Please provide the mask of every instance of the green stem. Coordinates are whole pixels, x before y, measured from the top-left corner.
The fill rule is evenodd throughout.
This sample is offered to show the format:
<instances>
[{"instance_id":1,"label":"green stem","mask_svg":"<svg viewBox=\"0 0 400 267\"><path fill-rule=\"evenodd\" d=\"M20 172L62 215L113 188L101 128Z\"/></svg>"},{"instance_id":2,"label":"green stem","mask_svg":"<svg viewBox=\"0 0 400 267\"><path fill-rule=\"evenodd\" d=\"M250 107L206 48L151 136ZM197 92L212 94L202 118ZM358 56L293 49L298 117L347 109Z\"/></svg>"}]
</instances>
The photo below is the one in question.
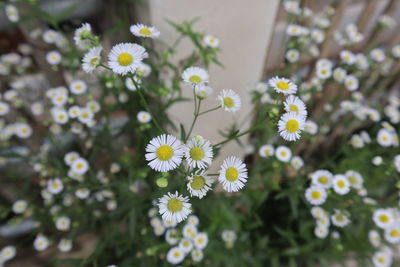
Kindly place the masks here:
<instances>
[{"instance_id":1,"label":"green stem","mask_svg":"<svg viewBox=\"0 0 400 267\"><path fill-rule=\"evenodd\" d=\"M252 132L257 129L260 125L256 125L243 132L234 136L230 137L227 139L214 145L213 147L217 147L222 145L234 139L236 139L242 136Z\"/></svg>"},{"instance_id":2,"label":"green stem","mask_svg":"<svg viewBox=\"0 0 400 267\"><path fill-rule=\"evenodd\" d=\"M198 114L199 116L207 113L218 109L222 107L220 106L216 106L218 107L212 108L210 109L202 112Z\"/></svg>"},{"instance_id":3,"label":"green stem","mask_svg":"<svg viewBox=\"0 0 400 267\"><path fill-rule=\"evenodd\" d=\"M189 131L185 138L185 142L187 141L191 134L195 124L199 115L199 112L201 103L201 99L199 99L198 105L197 103L195 91L195 86L193 89L193 93L195 105L194 112L194 118L193 120Z\"/></svg>"}]
</instances>

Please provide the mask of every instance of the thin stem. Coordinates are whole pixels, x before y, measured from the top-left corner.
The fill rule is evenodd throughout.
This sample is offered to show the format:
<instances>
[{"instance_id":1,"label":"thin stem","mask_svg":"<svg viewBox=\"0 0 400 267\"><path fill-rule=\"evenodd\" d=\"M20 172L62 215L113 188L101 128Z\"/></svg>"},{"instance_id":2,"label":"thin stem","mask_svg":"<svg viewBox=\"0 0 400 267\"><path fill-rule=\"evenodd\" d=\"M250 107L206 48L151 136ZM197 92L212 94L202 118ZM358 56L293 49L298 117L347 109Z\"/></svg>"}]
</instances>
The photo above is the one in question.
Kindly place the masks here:
<instances>
[{"instance_id":1,"label":"thin stem","mask_svg":"<svg viewBox=\"0 0 400 267\"><path fill-rule=\"evenodd\" d=\"M197 103L195 91L195 86L193 89L193 93L195 104L194 114L194 118L191 125L190 129L187 135L186 134L185 142L187 141L190 135L191 134L195 124L199 115L199 112L201 104L201 99L199 99L198 105Z\"/></svg>"},{"instance_id":2,"label":"thin stem","mask_svg":"<svg viewBox=\"0 0 400 267\"><path fill-rule=\"evenodd\" d=\"M165 133L166 132L163 128L158 122L156 118L150 108L142 92L142 90L141 88L136 81L135 82L133 75L131 78L134 84L137 89L137 91L140 97L142 105L145 107L146 111L150 113L152 117L151 121L153 121L155 125L161 133Z\"/></svg>"},{"instance_id":3,"label":"thin stem","mask_svg":"<svg viewBox=\"0 0 400 267\"><path fill-rule=\"evenodd\" d=\"M216 106L218 107L212 108L210 109L202 112L198 114L199 116L205 114L209 112L211 112L220 108L222 107L220 106Z\"/></svg>"}]
</instances>

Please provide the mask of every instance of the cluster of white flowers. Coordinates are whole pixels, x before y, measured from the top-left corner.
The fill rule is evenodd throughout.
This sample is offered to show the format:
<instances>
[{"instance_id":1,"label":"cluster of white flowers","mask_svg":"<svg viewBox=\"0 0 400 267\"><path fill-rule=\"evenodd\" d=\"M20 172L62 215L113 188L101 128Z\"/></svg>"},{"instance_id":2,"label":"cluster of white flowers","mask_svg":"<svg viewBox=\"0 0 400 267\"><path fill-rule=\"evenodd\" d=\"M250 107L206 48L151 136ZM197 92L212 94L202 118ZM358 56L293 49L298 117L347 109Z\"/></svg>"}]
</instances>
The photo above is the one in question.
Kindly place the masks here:
<instances>
[{"instance_id":1,"label":"cluster of white flowers","mask_svg":"<svg viewBox=\"0 0 400 267\"><path fill-rule=\"evenodd\" d=\"M169 263L174 264L179 264L190 254L192 261L197 262L202 261L204 254L203 250L205 249L208 243L208 235L204 232L199 232L198 228L199 224L199 218L195 215L190 215L187 220L187 222L180 231L177 226L177 223L172 220L168 220L160 219L157 215L157 208L153 208L149 211L150 223L156 236L160 236L165 235L165 239L168 244L172 246L167 253L166 258Z\"/></svg>"}]
</instances>

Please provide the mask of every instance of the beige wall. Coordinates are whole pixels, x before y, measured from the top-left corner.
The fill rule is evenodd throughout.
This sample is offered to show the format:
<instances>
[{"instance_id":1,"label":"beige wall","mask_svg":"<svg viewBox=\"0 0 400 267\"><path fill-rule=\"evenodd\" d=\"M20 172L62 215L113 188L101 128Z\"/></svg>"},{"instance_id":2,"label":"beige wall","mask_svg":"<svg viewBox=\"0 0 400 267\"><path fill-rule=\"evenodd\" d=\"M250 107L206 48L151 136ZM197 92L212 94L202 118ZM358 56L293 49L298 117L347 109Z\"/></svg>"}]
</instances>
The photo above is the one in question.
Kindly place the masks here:
<instances>
[{"instance_id":1,"label":"beige wall","mask_svg":"<svg viewBox=\"0 0 400 267\"><path fill-rule=\"evenodd\" d=\"M204 109L217 106L216 96L221 89L232 89L239 93L242 98L242 109L234 114L219 110L200 118L193 133L200 135L216 143L224 139L219 136L217 129L229 126L233 121L248 121L242 127L243 131L247 128L251 119L249 115L251 111L249 87L260 79L262 69L278 6L279 0L188 0L149 0L144 8L139 13L145 23L151 24L161 31L161 40L171 43L176 39L176 33L164 20L169 19L175 22L180 22L198 17L202 18L196 24L196 29L220 38L222 51L219 58L226 68L212 66L210 70L210 85L214 90L214 95L204 102ZM193 103L185 103L174 106L169 112L172 117L187 126L191 123L193 112ZM220 160L229 155L243 156L243 149L231 142L222 152L222 157L214 164L218 167ZM189 43L183 43L179 50L178 58L187 56L191 50ZM190 88L186 88L185 95L190 97L192 93Z\"/></svg>"}]
</instances>

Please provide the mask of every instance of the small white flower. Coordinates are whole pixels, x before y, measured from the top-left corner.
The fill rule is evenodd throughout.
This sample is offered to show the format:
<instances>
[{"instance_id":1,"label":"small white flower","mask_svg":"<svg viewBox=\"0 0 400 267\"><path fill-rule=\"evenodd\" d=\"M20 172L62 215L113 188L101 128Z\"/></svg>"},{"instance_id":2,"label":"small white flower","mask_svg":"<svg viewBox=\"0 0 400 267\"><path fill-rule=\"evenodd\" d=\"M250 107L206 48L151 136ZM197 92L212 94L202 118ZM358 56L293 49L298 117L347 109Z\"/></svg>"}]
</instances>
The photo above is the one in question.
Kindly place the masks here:
<instances>
[{"instance_id":1,"label":"small white flower","mask_svg":"<svg viewBox=\"0 0 400 267\"><path fill-rule=\"evenodd\" d=\"M350 51L346 50L342 50L340 53L340 57L342 61L346 64L351 65L355 63L356 59L354 54Z\"/></svg>"},{"instance_id":2,"label":"small white flower","mask_svg":"<svg viewBox=\"0 0 400 267\"><path fill-rule=\"evenodd\" d=\"M335 213L331 216L332 224L339 227L344 227L348 225L351 221L350 220L342 211L336 210L335 209Z\"/></svg>"},{"instance_id":3,"label":"small white flower","mask_svg":"<svg viewBox=\"0 0 400 267\"><path fill-rule=\"evenodd\" d=\"M246 165L238 158L233 156L230 156L224 160L219 172L219 176L218 180L222 185L224 190L230 192L236 192L243 188L248 178Z\"/></svg>"},{"instance_id":4,"label":"small white flower","mask_svg":"<svg viewBox=\"0 0 400 267\"><path fill-rule=\"evenodd\" d=\"M383 229L384 229L391 226L394 222L394 218L393 213L391 209L378 209L374 211L373 216L373 220L377 226Z\"/></svg>"},{"instance_id":5,"label":"small white flower","mask_svg":"<svg viewBox=\"0 0 400 267\"><path fill-rule=\"evenodd\" d=\"M374 230L370 230L372 231L369 231L368 237L371 244L375 247L379 247L381 244L381 238L378 231Z\"/></svg>"},{"instance_id":6,"label":"small white flower","mask_svg":"<svg viewBox=\"0 0 400 267\"><path fill-rule=\"evenodd\" d=\"M4 246L0 251L0 263L1 265L5 262L15 257L16 253L16 248L13 246Z\"/></svg>"},{"instance_id":7,"label":"small white flower","mask_svg":"<svg viewBox=\"0 0 400 267\"><path fill-rule=\"evenodd\" d=\"M54 51L51 51L46 54L46 58L47 62L51 65L57 65L61 63L62 58L61 54L57 51L53 50Z\"/></svg>"},{"instance_id":8,"label":"small white flower","mask_svg":"<svg viewBox=\"0 0 400 267\"><path fill-rule=\"evenodd\" d=\"M204 254L202 250L198 249L193 249L191 253L192 260L195 262L199 262L204 258Z\"/></svg>"},{"instance_id":9,"label":"small white flower","mask_svg":"<svg viewBox=\"0 0 400 267\"><path fill-rule=\"evenodd\" d=\"M238 111L241 107L241 101L240 97L237 93L232 90L228 89L223 89L217 98L220 102L220 104L223 108L225 111L234 112Z\"/></svg>"},{"instance_id":10,"label":"small white flower","mask_svg":"<svg viewBox=\"0 0 400 267\"><path fill-rule=\"evenodd\" d=\"M393 143L393 141L392 132L386 129L383 128L379 130L377 136L377 141L379 144L380 145L384 147L388 147L392 145Z\"/></svg>"},{"instance_id":11,"label":"small white flower","mask_svg":"<svg viewBox=\"0 0 400 267\"><path fill-rule=\"evenodd\" d=\"M83 175L84 174L88 171L89 167L89 165L86 159L80 157L72 162L71 166L71 170L75 173L79 175Z\"/></svg>"},{"instance_id":12,"label":"small white flower","mask_svg":"<svg viewBox=\"0 0 400 267\"><path fill-rule=\"evenodd\" d=\"M47 190L52 194L58 194L62 191L64 187L62 182L61 179L57 178L52 179L48 180L47 186Z\"/></svg>"},{"instance_id":13,"label":"small white flower","mask_svg":"<svg viewBox=\"0 0 400 267\"><path fill-rule=\"evenodd\" d=\"M62 252L69 252L72 248L72 241L70 239L66 239L64 238L60 240L57 247L58 247L58 249Z\"/></svg>"},{"instance_id":14,"label":"small white flower","mask_svg":"<svg viewBox=\"0 0 400 267\"><path fill-rule=\"evenodd\" d=\"M288 147L284 146L278 146L276 150L275 151L275 155L277 159L283 162L289 162L292 156L292 152L291 151Z\"/></svg>"},{"instance_id":15,"label":"small white flower","mask_svg":"<svg viewBox=\"0 0 400 267\"><path fill-rule=\"evenodd\" d=\"M302 115L298 115L294 112L290 112L282 115L278 123L278 127L279 133L283 139L290 141L294 141L300 139L300 134L302 130L303 132L305 125L305 119Z\"/></svg>"},{"instance_id":16,"label":"small white flower","mask_svg":"<svg viewBox=\"0 0 400 267\"><path fill-rule=\"evenodd\" d=\"M91 25L88 23L82 23L81 27L77 28L75 31L74 36L73 38L77 47L82 50L87 49L90 47L91 42L90 38L92 38Z\"/></svg>"},{"instance_id":17,"label":"small white flower","mask_svg":"<svg viewBox=\"0 0 400 267\"><path fill-rule=\"evenodd\" d=\"M79 116L81 112L81 108L79 106L75 105L73 106L71 106L68 110L68 116L71 118L75 118L79 117Z\"/></svg>"},{"instance_id":18,"label":"small white flower","mask_svg":"<svg viewBox=\"0 0 400 267\"><path fill-rule=\"evenodd\" d=\"M346 176L339 174L335 175L334 174L332 185L333 183L333 188L336 193L342 195L343 195L347 194L350 190L350 184Z\"/></svg>"},{"instance_id":19,"label":"small white flower","mask_svg":"<svg viewBox=\"0 0 400 267\"><path fill-rule=\"evenodd\" d=\"M398 223L397 223L385 229L385 233L384 235L386 240L391 243L393 244L397 244L400 243L400 224Z\"/></svg>"},{"instance_id":20,"label":"small white flower","mask_svg":"<svg viewBox=\"0 0 400 267\"><path fill-rule=\"evenodd\" d=\"M212 48L216 48L219 47L220 41L219 39L211 35L205 35L203 39L203 43L206 44L204 45Z\"/></svg>"},{"instance_id":21,"label":"small white flower","mask_svg":"<svg viewBox=\"0 0 400 267\"><path fill-rule=\"evenodd\" d=\"M304 162L302 158L298 156L294 156L291 160L291 165L295 170L299 170L300 169L304 166Z\"/></svg>"},{"instance_id":22,"label":"small white flower","mask_svg":"<svg viewBox=\"0 0 400 267\"><path fill-rule=\"evenodd\" d=\"M18 9L13 5L9 4L5 6L5 12L7 17L9 21L14 22L14 23L19 21L20 18Z\"/></svg>"},{"instance_id":23,"label":"small white flower","mask_svg":"<svg viewBox=\"0 0 400 267\"><path fill-rule=\"evenodd\" d=\"M207 246L208 242L208 237L206 233L198 233L194 239L194 245L199 249L203 249Z\"/></svg>"},{"instance_id":24,"label":"small white flower","mask_svg":"<svg viewBox=\"0 0 400 267\"><path fill-rule=\"evenodd\" d=\"M79 95L80 95L86 92L87 88L87 86L85 82L81 80L75 80L70 83L69 88L72 94Z\"/></svg>"},{"instance_id":25,"label":"small white flower","mask_svg":"<svg viewBox=\"0 0 400 267\"><path fill-rule=\"evenodd\" d=\"M273 146L269 144L267 144L262 146L261 146L259 150L259 155L264 158L266 158L274 155L274 152L275 150Z\"/></svg>"},{"instance_id":26,"label":"small white flower","mask_svg":"<svg viewBox=\"0 0 400 267\"><path fill-rule=\"evenodd\" d=\"M187 188L191 195L191 196L195 196L201 199L202 198L206 195L209 190L211 190L211 186L213 181L213 179L208 176L205 172L202 172L198 174L193 174L190 176L188 178Z\"/></svg>"},{"instance_id":27,"label":"small white flower","mask_svg":"<svg viewBox=\"0 0 400 267\"><path fill-rule=\"evenodd\" d=\"M333 177L332 173L326 170L317 170L311 175L312 183L316 185L321 186L326 189L329 189L332 185L332 181Z\"/></svg>"},{"instance_id":28,"label":"small white flower","mask_svg":"<svg viewBox=\"0 0 400 267\"><path fill-rule=\"evenodd\" d=\"M336 81L340 83L344 82L344 80L347 74L346 70L342 68L338 67L339 68L334 69L333 73L333 77Z\"/></svg>"},{"instance_id":29,"label":"small white flower","mask_svg":"<svg viewBox=\"0 0 400 267\"><path fill-rule=\"evenodd\" d=\"M85 107L80 109L80 112L78 116L78 120L83 123L87 124L93 121L94 115L94 113L89 108Z\"/></svg>"},{"instance_id":30,"label":"small white flower","mask_svg":"<svg viewBox=\"0 0 400 267\"><path fill-rule=\"evenodd\" d=\"M60 109L58 108L53 110L52 110L51 114L55 122L59 124L63 124L67 123L69 119L68 114L64 109Z\"/></svg>"},{"instance_id":31,"label":"small white flower","mask_svg":"<svg viewBox=\"0 0 400 267\"><path fill-rule=\"evenodd\" d=\"M188 141L186 145L184 145L184 150L186 160L189 166L193 168L197 168L204 169L211 165L212 160L213 156L213 152L211 144L209 141L200 136L195 136Z\"/></svg>"},{"instance_id":32,"label":"small white flower","mask_svg":"<svg viewBox=\"0 0 400 267\"><path fill-rule=\"evenodd\" d=\"M12 206L12 211L17 214L21 214L25 212L27 208L28 205L26 201L24 200L18 200L14 202Z\"/></svg>"},{"instance_id":33,"label":"small white flower","mask_svg":"<svg viewBox=\"0 0 400 267\"><path fill-rule=\"evenodd\" d=\"M159 199L158 205L159 209L159 212L162 216L163 220L170 220L174 222L178 223L186 219L191 212L191 205L188 201L188 197L184 197L176 192L174 194L168 193L168 194Z\"/></svg>"},{"instance_id":34,"label":"small white flower","mask_svg":"<svg viewBox=\"0 0 400 267\"><path fill-rule=\"evenodd\" d=\"M326 200L327 196L327 194L324 188L320 186L317 186L313 185L306 189L305 195L308 202L313 205L319 205L323 204Z\"/></svg>"},{"instance_id":35,"label":"small white flower","mask_svg":"<svg viewBox=\"0 0 400 267\"><path fill-rule=\"evenodd\" d=\"M4 116L4 115L8 114L9 110L10 110L9 104L8 104L5 102L0 101L0 116Z\"/></svg>"},{"instance_id":36,"label":"small white flower","mask_svg":"<svg viewBox=\"0 0 400 267\"><path fill-rule=\"evenodd\" d=\"M195 89L196 96L201 99L204 99L211 95L213 93L213 89L210 87L203 84L200 84L196 86Z\"/></svg>"},{"instance_id":37,"label":"small white flower","mask_svg":"<svg viewBox=\"0 0 400 267\"><path fill-rule=\"evenodd\" d=\"M160 172L167 172L178 167L181 163L184 152L184 148L179 140L175 137L171 135L166 135L164 134L159 136L152 139L146 147L146 153L145 157L147 161L149 161L148 165L153 169Z\"/></svg>"},{"instance_id":38,"label":"small white flower","mask_svg":"<svg viewBox=\"0 0 400 267\"><path fill-rule=\"evenodd\" d=\"M304 103L301 99L296 96L292 95L289 95L285 100L284 104L284 108L286 112L295 112L296 114L301 116L305 118L307 117L307 112L306 107Z\"/></svg>"},{"instance_id":39,"label":"small white flower","mask_svg":"<svg viewBox=\"0 0 400 267\"><path fill-rule=\"evenodd\" d=\"M386 252L382 251L377 251L379 252L375 252L373 256L372 261L375 267L390 267L392 264L392 255Z\"/></svg>"},{"instance_id":40,"label":"small white flower","mask_svg":"<svg viewBox=\"0 0 400 267\"><path fill-rule=\"evenodd\" d=\"M77 189L75 192L75 196L80 199L85 199L89 196L90 192L90 190L86 188L79 188L81 189Z\"/></svg>"},{"instance_id":41,"label":"small white flower","mask_svg":"<svg viewBox=\"0 0 400 267\"><path fill-rule=\"evenodd\" d=\"M182 74L182 78L184 82L190 85L197 85L207 83L209 78L209 75L207 71L201 68L197 67L190 67L186 69L185 69L183 73Z\"/></svg>"},{"instance_id":42,"label":"small white flower","mask_svg":"<svg viewBox=\"0 0 400 267\"><path fill-rule=\"evenodd\" d=\"M296 49L291 49L287 50L287 51L285 55L285 57L290 63L294 63L298 61L300 57L300 52Z\"/></svg>"},{"instance_id":43,"label":"small white flower","mask_svg":"<svg viewBox=\"0 0 400 267\"><path fill-rule=\"evenodd\" d=\"M180 242L179 241L179 246L186 254L190 252L193 248L193 244L191 240L192 239L186 238L182 238Z\"/></svg>"},{"instance_id":44,"label":"small white flower","mask_svg":"<svg viewBox=\"0 0 400 267\"><path fill-rule=\"evenodd\" d=\"M25 123L16 123L15 126L15 134L20 138L27 138L31 136L33 131L32 132L32 128L27 124Z\"/></svg>"},{"instance_id":45,"label":"small white flower","mask_svg":"<svg viewBox=\"0 0 400 267\"><path fill-rule=\"evenodd\" d=\"M383 50L379 48L375 48L370 51L370 56L374 61L378 63L382 63L386 58L385 54Z\"/></svg>"},{"instance_id":46,"label":"small white flower","mask_svg":"<svg viewBox=\"0 0 400 267\"><path fill-rule=\"evenodd\" d=\"M137 118L140 123L147 123L151 121L151 114L145 111L141 111L137 114Z\"/></svg>"},{"instance_id":47,"label":"small white flower","mask_svg":"<svg viewBox=\"0 0 400 267\"><path fill-rule=\"evenodd\" d=\"M353 75L347 75L344 81L344 84L346 88L350 91L354 91L358 89L359 85L359 82L357 78Z\"/></svg>"},{"instance_id":48,"label":"small white flower","mask_svg":"<svg viewBox=\"0 0 400 267\"><path fill-rule=\"evenodd\" d=\"M323 239L326 238L329 233L329 232L328 228L320 225L318 226L314 229L314 233L316 237Z\"/></svg>"},{"instance_id":49,"label":"small white flower","mask_svg":"<svg viewBox=\"0 0 400 267\"><path fill-rule=\"evenodd\" d=\"M288 79L284 78L276 77L272 78L268 81L268 82L271 87L273 87L276 92L286 94L284 95L288 95L296 93L297 89L297 86Z\"/></svg>"},{"instance_id":50,"label":"small white flower","mask_svg":"<svg viewBox=\"0 0 400 267\"><path fill-rule=\"evenodd\" d=\"M49 241L48 238L42 235L39 235L35 238L34 243L34 248L38 251L43 251L47 249L49 245Z\"/></svg>"},{"instance_id":51,"label":"small white flower","mask_svg":"<svg viewBox=\"0 0 400 267\"><path fill-rule=\"evenodd\" d=\"M60 231L68 231L70 228L71 221L68 217L64 216L62 216L56 220L56 229Z\"/></svg>"},{"instance_id":52,"label":"small white flower","mask_svg":"<svg viewBox=\"0 0 400 267\"><path fill-rule=\"evenodd\" d=\"M114 73L125 75L130 72L130 73L134 73L139 65L143 59L149 57L144 47L133 43L121 43L114 46L111 50L108 56L108 64Z\"/></svg>"},{"instance_id":53,"label":"small white flower","mask_svg":"<svg viewBox=\"0 0 400 267\"><path fill-rule=\"evenodd\" d=\"M359 190L363 188L363 178L360 173L357 172L352 170L350 170L346 172L345 175L351 186L356 189Z\"/></svg>"},{"instance_id":54,"label":"small white flower","mask_svg":"<svg viewBox=\"0 0 400 267\"><path fill-rule=\"evenodd\" d=\"M158 38L160 34L160 32L154 27L147 26L142 24L136 24L130 26L130 30L132 34L138 37L153 38Z\"/></svg>"},{"instance_id":55,"label":"small white flower","mask_svg":"<svg viewBox=\"0 0 400 267\"><path fill-rule=\"evenodd\" d=\"M90 73L91 73L100 65L101 61L101 55L102 47L98 46L99 47L94 47L89 50L84 56L82 60L82 67L85 72Z\"/></svg>"},{"instance_id":56,"label":"small white flower","mask_svg":"<svg viewBox=\"0 0 400 267\"><path fill-rule=\"evenodd\" d=\"M185 256L185 252L179 247L174 247L170 249L167 254L167 261L172 264L178 264L182 262Z\"/></svg>"}]
</instances>

